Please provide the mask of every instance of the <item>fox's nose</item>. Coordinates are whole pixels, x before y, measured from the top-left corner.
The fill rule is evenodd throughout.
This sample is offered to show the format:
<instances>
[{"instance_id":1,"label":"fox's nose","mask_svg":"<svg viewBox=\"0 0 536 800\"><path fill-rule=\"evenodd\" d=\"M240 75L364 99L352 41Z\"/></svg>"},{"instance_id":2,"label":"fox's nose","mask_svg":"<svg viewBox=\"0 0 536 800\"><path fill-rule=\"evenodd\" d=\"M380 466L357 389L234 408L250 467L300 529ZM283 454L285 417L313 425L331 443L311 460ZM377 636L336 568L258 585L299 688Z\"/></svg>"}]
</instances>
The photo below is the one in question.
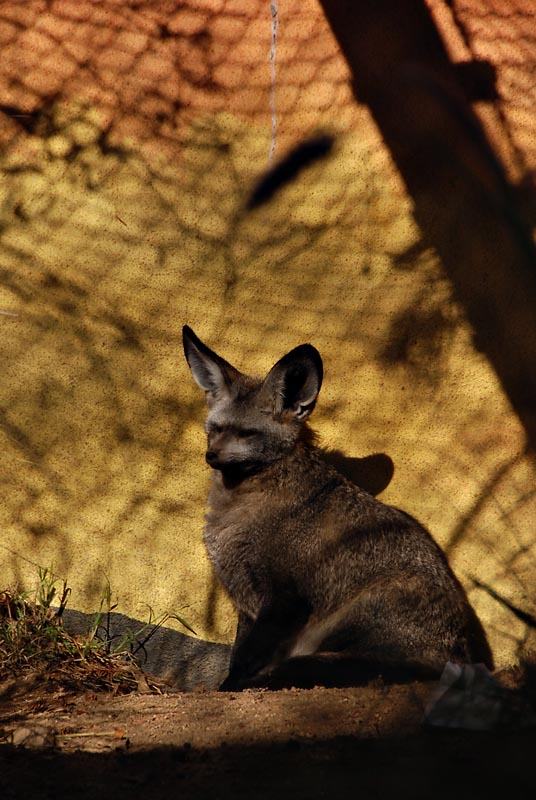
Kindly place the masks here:
<instances>
[{"instance_id":1,"label":"fox's nose","mask_svg":"<svg viewBox=\"0 0 536 800\"><path fill-rule=\"evenodd\" d=\"M218 456L216 452L209 449L206 453L206 460L209 465L211 465L218 461Z\"/></svg>"}]
</instances>

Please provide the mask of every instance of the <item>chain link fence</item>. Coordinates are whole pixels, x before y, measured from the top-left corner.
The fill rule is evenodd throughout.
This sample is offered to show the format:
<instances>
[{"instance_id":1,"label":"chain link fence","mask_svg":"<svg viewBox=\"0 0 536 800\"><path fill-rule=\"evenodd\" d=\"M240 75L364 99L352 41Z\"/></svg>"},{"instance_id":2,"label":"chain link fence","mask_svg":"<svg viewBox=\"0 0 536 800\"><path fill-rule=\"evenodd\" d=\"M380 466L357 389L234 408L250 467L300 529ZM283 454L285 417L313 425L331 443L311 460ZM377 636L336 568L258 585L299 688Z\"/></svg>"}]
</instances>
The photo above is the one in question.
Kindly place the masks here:
<instances>
[{"instance_id":1,"label":"chain link fence","mask_svg":"<svg viewBox=\"0 0 536 800\"><path fill-rule=\"evenodd\" d=\"M239 368L260 373L300 341L313 341L325 357L326 379L314 420L324 443L355 457L383 451L395 461L394 479L382 497L422 518L445 548L483 618L498 654L508 661L530 643L530 630L472 580L491 587L520 608L534 612L534 465L525 452L524 435L490 367L477 348L437 256L412 218L412 205L367 109L352 99L348 69L318 5L312 0L279 2L274 81L269 56L273 45L270 3L239 0L100 2L0 2L0 170L0 351L3 379L0 391L0 432L4 452L1 508L5 574L28 583L35 563L50 563L71 582L86 611L95 606L107 574L126 614L142 616L144 602L157 609L178 609L205 636L229 641L234 625L230 607L210 573L201 539L208 472L203 460L203 406L181 356L180 329L185 322ZM467 46L496 66L499 97L495 102L526 177L534 168L534 73L533 12L528 2L488 3L484 22L480 3L452 2L449 9ZM247 200L275 145L275 158L319 130L334 136L334 147L259 208L247 211Z\"/></svg>"}]
</instances>

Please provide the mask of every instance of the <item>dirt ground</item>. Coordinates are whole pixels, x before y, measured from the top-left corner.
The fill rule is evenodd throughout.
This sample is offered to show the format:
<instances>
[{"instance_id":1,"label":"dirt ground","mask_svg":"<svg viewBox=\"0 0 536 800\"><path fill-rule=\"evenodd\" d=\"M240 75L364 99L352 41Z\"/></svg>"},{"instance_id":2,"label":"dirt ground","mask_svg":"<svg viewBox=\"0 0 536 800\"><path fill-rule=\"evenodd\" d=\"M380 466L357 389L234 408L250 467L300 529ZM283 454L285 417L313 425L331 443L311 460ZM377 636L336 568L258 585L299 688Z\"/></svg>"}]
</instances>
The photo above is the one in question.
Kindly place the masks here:
<instances>
[{"instance_id":1,"label":"dirt ground","mask_svg":"<svg viewBox=\"0 0 536 800\"><path fill-rule=\"evenodd\" d=\"M434 688L430 683L395 686L372 685L364 688L267 691L250 691L232 694L209 692L113 696L108 694L76 694L19 684L0 690L0 789L1 798L126 798L141 794L146 798L168 797L193 798L330 798L354 795L366 798L396 797L411 800L423 798L479 798L498 793L515 797L533 797L536 783L533 759L536 729L517 726L491 732L475 732L423 726L424 709Z\"/></svg>"}]
</instances>

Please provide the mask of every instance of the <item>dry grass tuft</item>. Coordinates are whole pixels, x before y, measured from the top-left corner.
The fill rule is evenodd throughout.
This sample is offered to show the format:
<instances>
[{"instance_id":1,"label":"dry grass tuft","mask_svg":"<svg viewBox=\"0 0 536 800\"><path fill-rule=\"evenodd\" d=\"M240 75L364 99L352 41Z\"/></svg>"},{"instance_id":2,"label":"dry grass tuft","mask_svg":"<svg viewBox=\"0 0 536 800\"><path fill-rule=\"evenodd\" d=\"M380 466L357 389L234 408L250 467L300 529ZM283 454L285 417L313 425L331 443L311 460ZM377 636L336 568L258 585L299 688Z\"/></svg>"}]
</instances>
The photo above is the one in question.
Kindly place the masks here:
<instances>
[{"instance_id":1,"label":"dry grass tuft","mask_svg":"<svg viewBox=\"0 0 536 800\"><path fill-rule=\"evenodd\" d=\"M51 690L58 688L79 691L111 691L117 694L124 694L138 690L142 684L144 690L160 691L156 684L152 685L142 673L131 654L128 641L124 640L113 647L111 640L96 632L101 630L102 606L90 631L82 636L72 636L64 629L62 618L70 592L64 581L57 590L58 581L49 570L40 568L38 585L33 598L15 589L0 591L0 684L9 685L15 680L31 680L32 684L46 682Z\"/></svg>"}]
</instances>

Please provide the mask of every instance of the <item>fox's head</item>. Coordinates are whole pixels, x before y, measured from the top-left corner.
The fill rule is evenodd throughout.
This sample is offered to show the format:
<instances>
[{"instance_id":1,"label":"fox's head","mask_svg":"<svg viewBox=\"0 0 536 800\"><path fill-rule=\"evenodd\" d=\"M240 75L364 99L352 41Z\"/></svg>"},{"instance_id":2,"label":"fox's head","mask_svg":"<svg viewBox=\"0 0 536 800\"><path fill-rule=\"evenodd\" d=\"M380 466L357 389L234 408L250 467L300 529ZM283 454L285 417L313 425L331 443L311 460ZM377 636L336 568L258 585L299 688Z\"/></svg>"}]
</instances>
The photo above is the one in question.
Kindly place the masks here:
<instances>
[{"instance_id":1,"label":"fox's head","mask_svg":"<svg viewBox=\"0 0 536 800\"><path fill-rule=\"evenodd\" d=\"M259 471L291 451L304 436L305 422L313 411L323 378L322 360L317 350L310 344L303 344L290 351L274 365L263 380L250 377L242 373L206 346L187 325L183 327L183 342L186 359L196 382L205 391L208 408L206 428L208 440L206 459L209 465L225 474L243 477Z\"/></svg>"}]
</instances>

